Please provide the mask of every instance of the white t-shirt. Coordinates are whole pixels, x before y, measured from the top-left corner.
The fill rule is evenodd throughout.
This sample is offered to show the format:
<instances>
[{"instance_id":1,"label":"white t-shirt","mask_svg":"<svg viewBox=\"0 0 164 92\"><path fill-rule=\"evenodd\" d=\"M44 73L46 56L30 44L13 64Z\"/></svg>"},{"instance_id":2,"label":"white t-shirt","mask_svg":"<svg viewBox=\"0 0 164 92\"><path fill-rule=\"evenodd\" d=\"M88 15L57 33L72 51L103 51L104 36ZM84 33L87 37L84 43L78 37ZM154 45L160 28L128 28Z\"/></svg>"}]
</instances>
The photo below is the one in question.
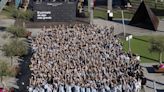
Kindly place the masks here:
<instances>
[{"instance_id":1,"label":"white t-shirt","mask_svg":"<svg viewBox=\"0 0 164 92\"><path fill-rule=\"evenodd\" d=\"M33 91L33 87L29 87L28 91L31 92Z\"/></svg>"}]
</instances>

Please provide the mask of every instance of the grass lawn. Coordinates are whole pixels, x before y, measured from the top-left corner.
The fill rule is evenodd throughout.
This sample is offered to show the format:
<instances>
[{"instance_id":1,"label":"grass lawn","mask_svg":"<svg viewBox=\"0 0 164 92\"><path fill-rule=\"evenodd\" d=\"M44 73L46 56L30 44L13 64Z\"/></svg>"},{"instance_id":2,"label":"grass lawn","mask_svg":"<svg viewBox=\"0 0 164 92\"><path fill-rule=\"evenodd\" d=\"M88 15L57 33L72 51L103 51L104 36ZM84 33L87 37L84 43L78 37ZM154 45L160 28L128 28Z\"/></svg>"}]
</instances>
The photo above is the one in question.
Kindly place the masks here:
<instances>
[{"instance_id":1,"label":"grass lawn","mask_svg":"<svg viewBox=\"0 0 164 92\"><path fill-rule=\"evenodd\" d=\"M95 7L94 12L94 18L108 19L107 18L107 14L105 9L96 9ZM153 9L155 8L152 9L155 14L156 14L159 19L163 19L164 17L164 9ZM133 16L134 12L128 10L124 10L124 18L127 19L131 19ZM122 10L114 10L113 12L114 18L122 18L121 11Z\"/></svg>"},{"instance_id":2,"label":"grass lawn","mask_svg":"<svg viewBox=\"0 0 164 92\"><path fill-rule=\"evenodd\" d=\"M131 47L132 53L133 53L137 54L141 56L141 62L144 63L149 63L158 62L159 58L159 53L153 53L155 52L150 53L149 48L150 48L150 44L149 41L154 37L150 36L136 36L138 37L133 37L133 39L131 41ZM122 40L123 42L123 46L125 51L128 51L128 42L124 39ZM164 60L164 56L163 54L163 58ZM163 38L164 40L164 37L162 37Z\"/></svg>"},{"instance_id":3,"label":"grass lawn","mask_svg":"<svg viewBox=\"0 0 164 92\"><path fill-rule=\"evenodd\" d=\"M107 19L107 15L106 10L94 9L94 18L96 18Z\"/></svg>"},{"instance_id":4,"label":"grass lawn","mask_svg":"<svg viewBox=\"0 0 164 92\"><path fill-rule=\"evenodd\" d=\"M164 1L163 3L159 1L158 1L156 5L157 6L155 9L155 0L145 0L145 4L150 7L155 14L159 19L163 19L164 17ZM105 6L101 7L97 6L96 8L95 6L94 13L94 17L97 18L107 19L107 13L106 15L107 7ZM134 11L130 10L126 9L128 10L124 10L124 16L126 19L130 19L132 18L134 13L135 13L135 9ZM121 10L119 9L113 9L113 14L114 12L113 16L114 14L114 18L122 18L121 14ZM137 8L140 3L140 0L139 1L137 0L131 0L132 5Z\"/></svg>"},{"instance_id":5,"label":"grass lawn","mask_svg":"<svg viewBox=\"0 0 164 92\"><path fill-rule=\"evenodd\" d=\"M107 10L103 9L94 9L94 18L108 19L107 18ZM127 19L131 19L133 17L133 13L131 11L125 10L124 11L124 17ZM117 11L113 11L114 18L122 18L121 11L122 10L115 10Z\"/></svg>"}]
</instances>

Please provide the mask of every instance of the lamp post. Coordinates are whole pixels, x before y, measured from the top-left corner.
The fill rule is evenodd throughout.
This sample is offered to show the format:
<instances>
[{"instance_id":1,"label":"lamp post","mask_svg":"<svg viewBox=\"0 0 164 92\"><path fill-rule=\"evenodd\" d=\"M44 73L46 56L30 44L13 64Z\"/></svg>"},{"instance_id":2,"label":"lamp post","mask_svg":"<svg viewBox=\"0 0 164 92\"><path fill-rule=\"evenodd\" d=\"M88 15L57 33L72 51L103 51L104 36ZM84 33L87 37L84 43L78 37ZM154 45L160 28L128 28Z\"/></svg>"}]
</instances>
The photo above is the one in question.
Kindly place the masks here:
<instances>
[{"instance_id":1,"label":"lamp post","mask_svg":"<svg viewBox=\"0 0 164 92\"><path fill-rule=\"evenodd\" d=\"M93 0L91 0L91 6L90 10L91 8L90 17L90 24L93 24L93 20L94 16L93 12L94 4Z\"/></svg>"},{"instance_id":2,"label":"lamp post","mask_svg":"<svg viewBox=\"0 0 164 92\"><path fill-rule=\"evenodd\" d=\"M94 2L93 0L88 0L88 9L90 16L89 20L91 25L92 23L93 25L93 16L94 18L93 14Z\"/></svg>"},{"instance_id":3,"label":"lamp post","mask_svg":"<svg viewBox=\"0 0 164 92\"><path fill-rule=\"evenodd\" d=\"M124 13L123 9L121 10L122 18L123 30L124 38L126 34L125 31L125 26L124 17Z\"/></svg>"},{"instance_id":4,"label":"lamp post","mask_svg":"<svg viewBox=\"0 0 164 92\"><path fill-rule=\"evenodd\" d=\"M134 37L132 35L128 35L126 38L126 41L128 41L128 49L130 53L131 51L131 39Z\"/></svg>"}]
</instances>

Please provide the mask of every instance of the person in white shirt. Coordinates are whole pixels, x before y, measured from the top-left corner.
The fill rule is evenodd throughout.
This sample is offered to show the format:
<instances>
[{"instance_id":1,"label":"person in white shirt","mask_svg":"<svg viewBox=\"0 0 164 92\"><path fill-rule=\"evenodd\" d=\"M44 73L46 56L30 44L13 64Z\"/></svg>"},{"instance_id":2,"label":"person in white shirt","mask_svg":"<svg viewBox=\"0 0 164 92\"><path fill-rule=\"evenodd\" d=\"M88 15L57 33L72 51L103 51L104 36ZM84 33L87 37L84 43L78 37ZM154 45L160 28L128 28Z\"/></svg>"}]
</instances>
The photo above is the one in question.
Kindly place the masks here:
<instances>
[{"instance_id":1,"label":"person in white shirt","mask_svg":"<svg viewBox=\"0 0 164 92\"><path fill-rule=\"evenodd\" d=\"M28 89L29 92L32 92L33 91L33 87L31 85Z\"/></svg>"},{"instance_id":2,"label":"person in white shirt","mask_svg":"<svg viewBox=\"0 0 164 92\"><path fill-rule=\"evenodd\" d=\"M64 88L61 84L59 87L59 91L57 92L65 92L64 89Z\"/></svg>"}]
</instances>

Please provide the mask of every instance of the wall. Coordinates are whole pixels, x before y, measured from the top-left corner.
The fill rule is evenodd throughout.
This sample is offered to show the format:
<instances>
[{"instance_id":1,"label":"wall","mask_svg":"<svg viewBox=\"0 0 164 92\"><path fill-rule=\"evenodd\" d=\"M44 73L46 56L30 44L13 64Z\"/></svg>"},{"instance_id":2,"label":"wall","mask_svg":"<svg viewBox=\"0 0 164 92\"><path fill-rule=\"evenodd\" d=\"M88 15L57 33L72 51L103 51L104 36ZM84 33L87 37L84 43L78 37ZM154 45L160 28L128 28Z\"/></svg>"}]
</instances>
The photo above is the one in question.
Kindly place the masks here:
<instances>
[{"instance_id":1,"label":"wall","mask_svg":"<svg viewBox=\"0 0 164 92\"><path fill-rule=\"evenodd\" d=\"M63 3L49 3L43 2L39 4L33 3L33 9L35 14L34 15L34 21L49 21L53 22L60 21L74 21L76 18L76 4L75 2L67 3L61 2ZM42 18L44 19L39 19Z\"/></svg>"}]
</instances>

